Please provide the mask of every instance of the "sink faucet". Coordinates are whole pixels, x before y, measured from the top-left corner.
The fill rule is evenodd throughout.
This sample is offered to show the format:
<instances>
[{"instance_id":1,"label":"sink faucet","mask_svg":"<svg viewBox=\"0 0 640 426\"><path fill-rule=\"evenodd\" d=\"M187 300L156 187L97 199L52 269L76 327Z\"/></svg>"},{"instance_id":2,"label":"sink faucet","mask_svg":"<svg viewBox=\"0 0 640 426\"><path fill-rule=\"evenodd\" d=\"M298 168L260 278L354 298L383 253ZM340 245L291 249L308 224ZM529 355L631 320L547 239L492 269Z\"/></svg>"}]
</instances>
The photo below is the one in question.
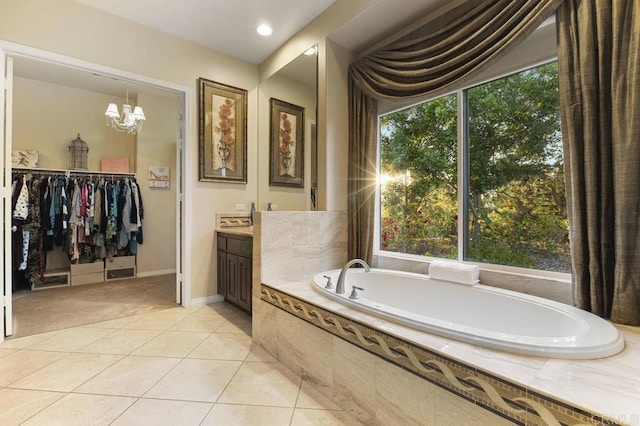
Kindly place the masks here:
<instances>
[{"instance_id":1,"label":"sink faucet","mask_svg":"<svg viewBox=\"0 0 640 426\"><path fill-rule=\"evenodd\" d=\"M348 262L347 262L340 272L336 286L335 294L344 294L345 290L344 289L344 283L346 276L347 271L352 265L357 264L364 266L365 272L369 272L370 268L368 264L363 260L359 259L354 259Z\"/></svg>"}]
</instances>

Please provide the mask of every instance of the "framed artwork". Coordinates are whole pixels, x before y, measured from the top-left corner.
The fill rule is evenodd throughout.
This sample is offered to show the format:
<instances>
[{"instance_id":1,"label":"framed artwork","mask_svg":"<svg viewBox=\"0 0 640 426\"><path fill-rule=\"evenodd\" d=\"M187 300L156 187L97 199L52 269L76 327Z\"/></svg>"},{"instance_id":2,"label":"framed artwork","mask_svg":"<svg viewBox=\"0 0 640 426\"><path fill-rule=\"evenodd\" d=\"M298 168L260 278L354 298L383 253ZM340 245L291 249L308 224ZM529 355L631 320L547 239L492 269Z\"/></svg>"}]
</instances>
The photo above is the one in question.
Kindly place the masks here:
<instances>
[{"instance_id":1,"label":"framed artwork","mask_svg":"<svg viewBox=\"0 0 640 426\"><path fill-rule=\"evenodd\" d=\"M169 167L165 166L149 166L148 184L150 188L170 188L170 180L169 175L170 171Z\"/></svg>"},{"instance_id":2,"label":"framed artwork","mask_svg":"<svg viewBox=\"0 0 640 426\"><path fill-rule=\"evenodd\" d=\"M199 180L241 183L247 183L247 90L226 85L199 77Z\"/></svg>"},{"instance_id":3,"label":"framed artwork","mask_svg":"<svg viewBox=\"0 0 640 426\"><path fill-rule=\"evenodd\" d=\"M270 103L271 118L270 123L270 185L303 188L304 184L304 108L277 99L271 98Z\"/></svg>"}]
</instances>

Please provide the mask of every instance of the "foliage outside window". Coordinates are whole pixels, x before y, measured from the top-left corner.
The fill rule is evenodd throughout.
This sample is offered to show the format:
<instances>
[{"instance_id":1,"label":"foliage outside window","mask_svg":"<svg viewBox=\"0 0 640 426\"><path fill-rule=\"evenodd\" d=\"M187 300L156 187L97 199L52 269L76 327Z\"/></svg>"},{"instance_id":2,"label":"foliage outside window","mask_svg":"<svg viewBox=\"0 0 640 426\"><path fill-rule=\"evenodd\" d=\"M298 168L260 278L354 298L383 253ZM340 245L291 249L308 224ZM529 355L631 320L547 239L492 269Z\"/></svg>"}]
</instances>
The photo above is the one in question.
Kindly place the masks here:
<instances>
[{"instance_id":1,"label":"foliage outside window","mask_svg":"<svg viewBox=\"0 0 640 426\"><path fill-rule=\"evenodd\" d=\"M558 97L557 64L551 63L462 91L465 102L467 133L465 140L458 140L457 130L458 112L455 93L381 117L381 209L380 250L562 272L570 272L568 225L565 203L563 166ZM468 155L468 160L462 165L468 177L468 187L464 188L458 181L458 143ZM464 253L458 253L458 241L465 237L458 234L458 220L465 220L466 238L463 242ZM457 190L464 191L467 211L458 204Z\"/></svg>"}]
</instances>

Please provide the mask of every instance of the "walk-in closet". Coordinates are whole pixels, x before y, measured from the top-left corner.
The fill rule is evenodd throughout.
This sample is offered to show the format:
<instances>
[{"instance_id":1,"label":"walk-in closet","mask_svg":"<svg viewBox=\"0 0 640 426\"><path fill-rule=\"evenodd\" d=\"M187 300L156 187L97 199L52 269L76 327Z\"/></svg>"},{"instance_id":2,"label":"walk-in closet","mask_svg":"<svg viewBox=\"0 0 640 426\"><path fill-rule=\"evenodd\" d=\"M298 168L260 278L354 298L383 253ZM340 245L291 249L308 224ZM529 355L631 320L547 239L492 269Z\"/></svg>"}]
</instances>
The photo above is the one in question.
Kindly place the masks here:
<instances>
[{"instance_id":1,"label":"walk-in closet","mask_svg":"<svg viewBox=\"0 0 640 426\"><path fill-rule=\"evenodd\" d=\"M18 56L11 58L11 109L8 115L11 134L11 263L12 321L8 335L18 337L174 307L180 304L179 259L179 204L180 166L177 156L180 133L180 94L125 77L106 76L62 64Z\"/></svg>"}]
</instances>

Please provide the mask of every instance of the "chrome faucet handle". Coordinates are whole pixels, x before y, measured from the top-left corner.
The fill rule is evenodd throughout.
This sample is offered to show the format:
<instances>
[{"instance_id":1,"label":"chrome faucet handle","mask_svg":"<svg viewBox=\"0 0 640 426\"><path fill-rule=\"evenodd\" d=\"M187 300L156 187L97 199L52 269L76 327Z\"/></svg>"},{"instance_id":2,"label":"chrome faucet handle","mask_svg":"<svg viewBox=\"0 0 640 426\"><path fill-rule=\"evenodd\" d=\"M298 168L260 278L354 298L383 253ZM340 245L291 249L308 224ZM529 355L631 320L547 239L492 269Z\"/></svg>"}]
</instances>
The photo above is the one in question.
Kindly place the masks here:
<instances>
[{"instance_id":1,"label":"chrome faucet handle","mask_svg":"<svg viewBox=\"0 0 640 426\"><path fill-rule=\"evenodd\" d=\"M327 280L326 284L324 288L327 289L332 289L334 288L333 284L331 280L331 277L326 275L323 275L323 277L327 279Z\"/></svg>"},{"instance_id":2,"label":"chrome faucet handle","mask_svg":"<svg viewBox=\"0 0 640 426\"><path fill-rule=\"evenodd\" d=\"M352 291L349 297L349 299L354 299L352 300L359 299L359 294L358 296L357 290L364 291L365 289L361 287L353 286L352 287Z\"/></svg>"}]
</instances>

